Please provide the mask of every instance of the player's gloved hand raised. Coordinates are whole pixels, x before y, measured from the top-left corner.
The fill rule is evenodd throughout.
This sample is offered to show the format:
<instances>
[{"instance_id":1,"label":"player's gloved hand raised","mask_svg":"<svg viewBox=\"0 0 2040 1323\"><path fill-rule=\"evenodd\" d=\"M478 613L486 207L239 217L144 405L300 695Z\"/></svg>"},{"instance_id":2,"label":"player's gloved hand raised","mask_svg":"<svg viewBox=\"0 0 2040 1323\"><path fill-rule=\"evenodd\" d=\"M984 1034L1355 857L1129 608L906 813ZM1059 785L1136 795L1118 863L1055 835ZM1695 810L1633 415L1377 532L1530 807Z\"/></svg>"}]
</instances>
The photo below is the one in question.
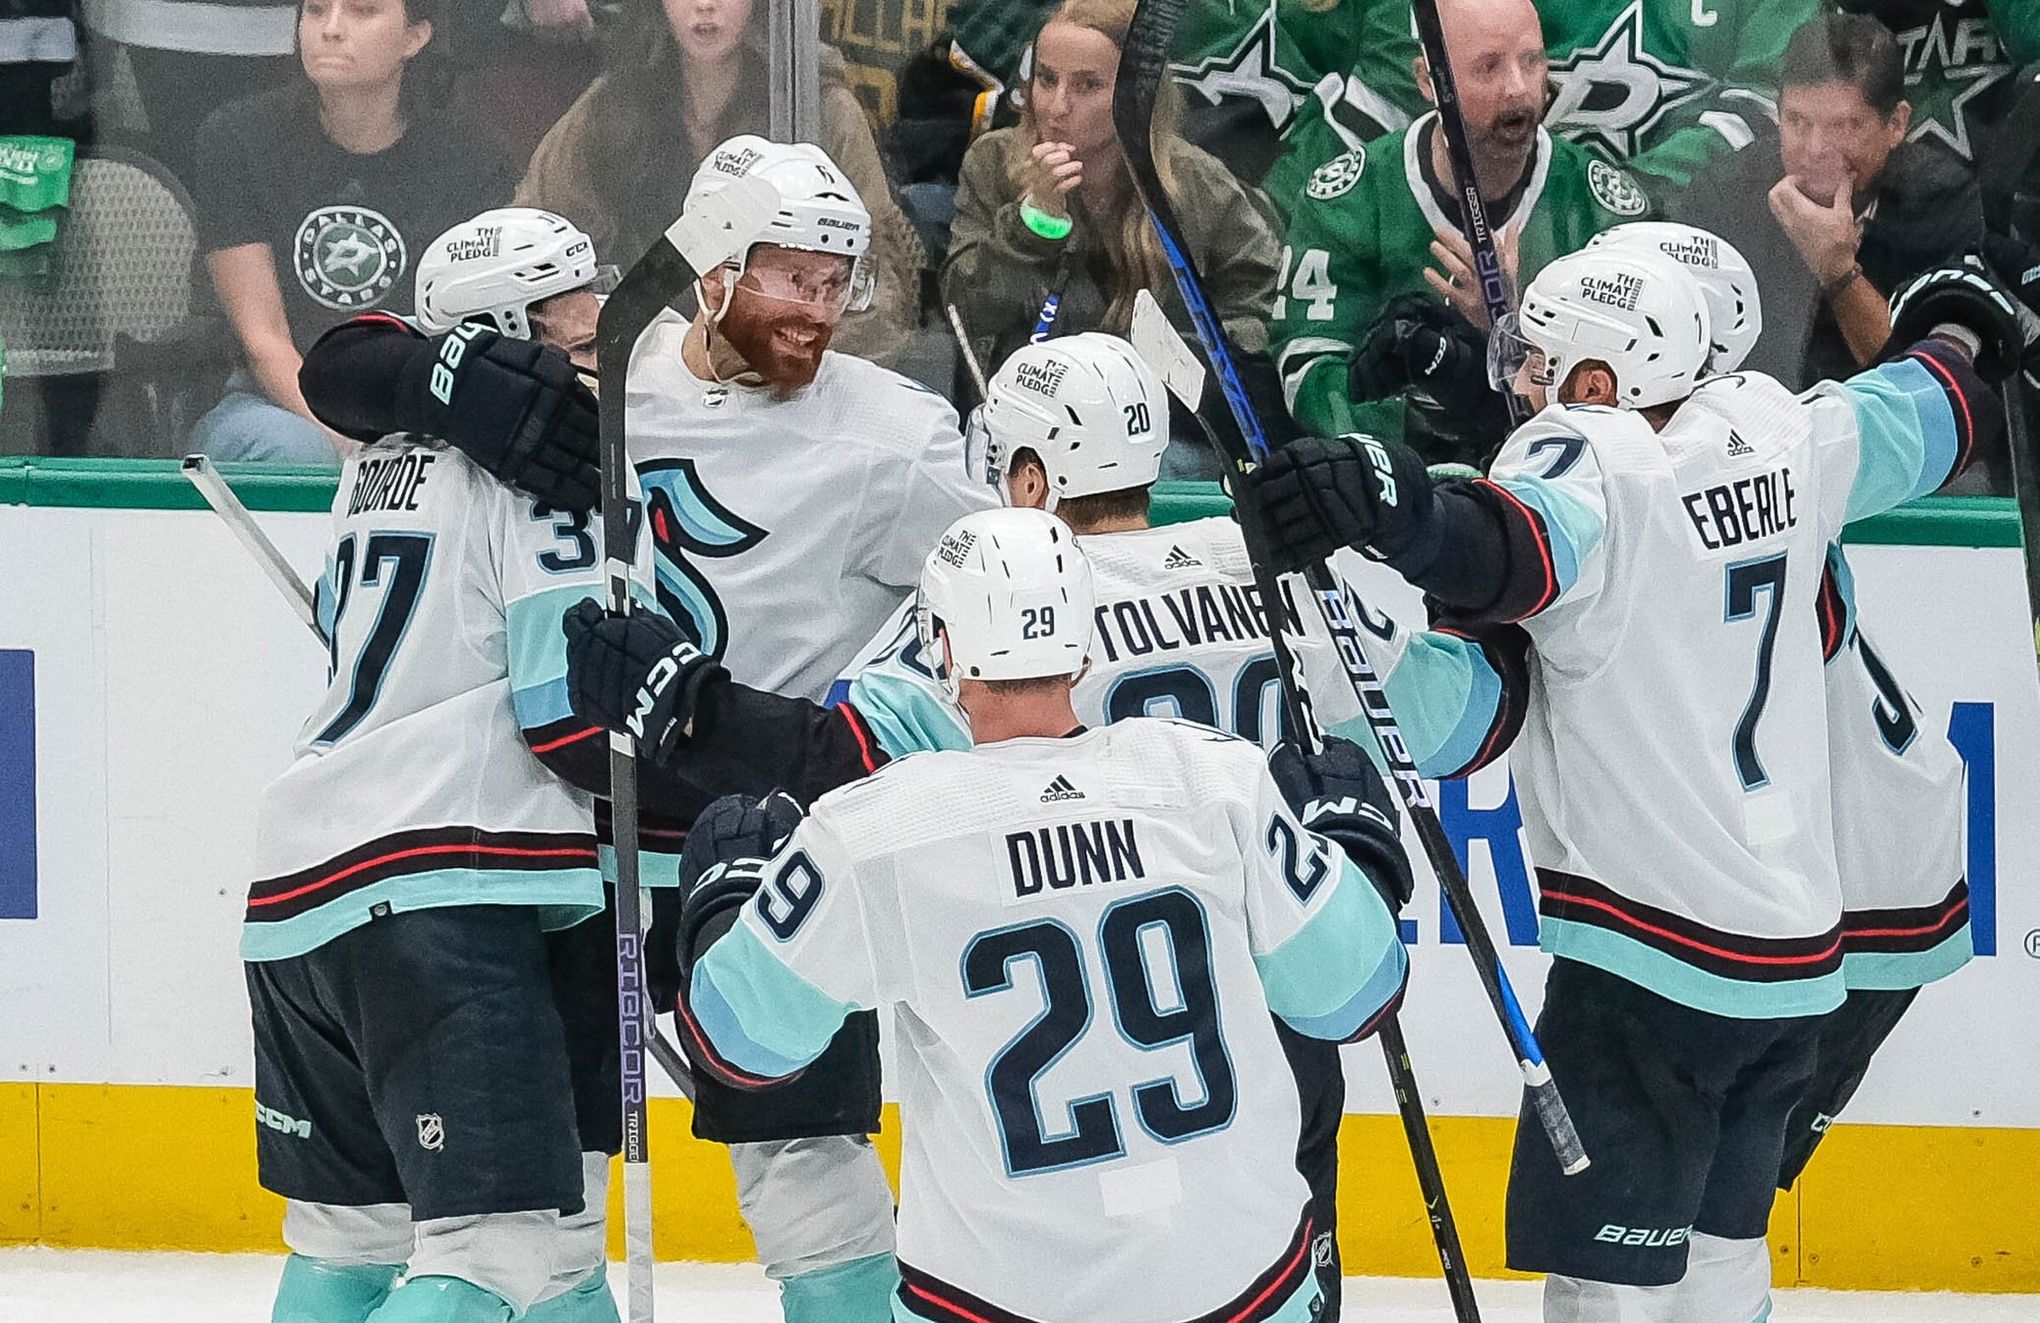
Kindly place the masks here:
<instances>
[{"instance_id":1,"label":"player's gloved hand raised","mask_svg":"<svg viewBox=\"0 0 2040 1323\"><path fill-rule=\"evenodd\" d=\"M672 621L654 611L640 610L627 615L614 614L586 598L565 612L561 625L567 639L568 689L572 711L583 720L634 736L644 756L661 763L671 755L689 729L705 687L728 676L721 664L700 651Z\"/></svg>"},{"instance_id":2,"label":"player's gloved hand raised","mask_svg":"<svg viewBox=\"0 0 2040 1323\"><path fill-rule=\"evenodd\" d=\"M1323 752L1308 756L1295 743L1282 743L1270 757L1270 771L1285 799L1307 827L1335 841L1368 878L1394 914L1412 898L1413 879L1397 826L1400 817L1393 797L1368 755L1351 741L1327 735Z\"/></svg>"},{"instance_id":3,"label":"player's gloved hand raised","mask_svg":"<svg viewBox=\"0 0 2040 1323\"><path fill-rule=\"evenodd\" d=\"M1349 370L1349 395L1358 403L1398 398L1406 389L1420 389L1441 402L1467 393L1475 397L1492 392L1488 384L1485 337L1456 311L1428 293L1408 293L1391 300L1364 333Z\"/></svg>"},{"instance_id":4,"label":"player's gloved hand raised","mask_svg":"<svg viewBox=\"0 0 2040 1323\"><path fill-rule=\"evenodd\" d=\"M495 478L561 510L593 510L599 499L599 445L596 396L564 352L547 344L505 337L494 330L471 323L432 340L437 355L408 367L398 382L398 415L408 428L445 439Z\"/></svg>"},{"instance_id":5,"label":"player's gloved hand raised","mask_svg":"<svg viewBox=\"0 0 2040 1323\"><path fill-rule=\"evenodd\" d=\"M1977 377L1995 386L2011 375L2040 339L2040 320L2011 294L1981 258L1973 256L1926 271L1901 288L1891 301L1892 345L1901 348L1929 337L1938 325L1951 324L1968 332L1982 343L1973 360Z\"/></svg>"},{"instance_id":6,"label":"player's gloved hand raised","mask_svg":"<svg viewBox=\"0 0 2040 1323\"><path fill-rule=\"evenodd\" d=\"M1356 434L1335 438L1302 438L1275 452L1256 471L1233 478L1231 485L1252 552L1265 556L1277 572L1293 572L1321 562L1341 547L1359 547L1380 559L1392 559L1421 535L1432 507L1432 481L1422 458L1404 444Z\"/></svg>"},{"instance_id":7,"label":"player's gloved hand raised","mask_svg":"<svg viewBox=\"0 0 2040 1323\"><path fill-rule=\"evenodd\" d=\"M688 832L679 867L682 902L677 954L681 968L690 975L695 960L736 921L737 913L763 883L763 865L794 831L803 816L796 802L782 791L763 798L734 794L715 799L701 814Z\"/></svg>"}]
</instances>

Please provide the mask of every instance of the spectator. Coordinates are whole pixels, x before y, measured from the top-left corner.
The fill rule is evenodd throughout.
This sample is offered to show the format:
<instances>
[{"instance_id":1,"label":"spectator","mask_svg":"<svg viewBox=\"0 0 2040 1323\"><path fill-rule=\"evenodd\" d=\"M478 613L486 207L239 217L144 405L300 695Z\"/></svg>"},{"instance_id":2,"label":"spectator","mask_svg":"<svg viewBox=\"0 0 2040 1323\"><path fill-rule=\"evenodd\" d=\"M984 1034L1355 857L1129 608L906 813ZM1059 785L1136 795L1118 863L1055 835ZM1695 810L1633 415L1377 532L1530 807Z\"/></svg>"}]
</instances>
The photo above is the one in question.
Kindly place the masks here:
<instances>
[{"instance_id":1,"label":"spectator","mask_svg":"<svg viewBox=\"0 0 2040 1323\"><path fill-rule=\"evenodd\" d=\"M1781 56L1789 36L1821 8L1821 0L1776 0L1739 4L1726 0L1570 0L1540 6L1556 92L1546 120L1550 130L1660 183L1659 192L1684 187L1707 162L1749 147L1770 122Z\"/></svg>"},{"instance_id":2,"label":"spectator","mask_svg":"<svg viewBox=\"0 0 2040 1323\"><path fill-rule=\"evenodd\" d=\"M1284 265L1271 325L1283 387L1292 415L1307 433L1328 437L1359 430L1406 440L1433 461L1477 462L1493 444L1489 428L1462 426L1414 396L1407 421L1402 400L1357 404L1349 392L1349 374L1369 327L1400 296L1433 291L1483 328L1487 315L1471 273L1444 137L1430 111L1404 131L1361 146L1321 112L1298 124L1290 153L1270 177L1290 208ZM1539 122L1546 95L1547 60L1532 0L1442 0L1439 6L1480 187L1510 278L1526 281L1557 257L1575 250L1602 229L1647 213L1649 199L1624 172L1547 133ZM1419 85L1431 96L1429 68L1419 61Z\"/></svg>"},{"instance_id":3,"label":"spectator","mask_svg":"<svg viewBox=\"0 0 2040 1323\"><path fill-rule=\"evenodd\" d=\"M984 361L998 363L1030 337L1048 293L1062 280L1063 292L1055 328L1060 334L1096 330L1127 335L1137 291L1151 289L1181 329L1190 326L1159 243L1127 174L1110 116L1120 48L1134 9L1134 0L1065 0L1038 33L1020 124L982 136L966 154L943 281L944 296L959 308L975 340L994 346ZM1154 138L1158 165L1195 259L1206 276L1214 309L1237 344L1249 354L1266 348L1266 314L1275 279L1276 245L1271 229L1248 192L1217 159L1183 141L1176 130L1180 100L1166 87L1158 103Z\"/></svg>"},{"instance_id":4,"label":"spectator","mask_svg":"<svg viewBox=\"0 0 2040 1323\"><path fill-rule=\"evenodd\" d=\"M689 181L710 150L729 137L769 132L769 42L764 7L748 0L649 0L614 44L610 67L573 105L541 142L516 193L516 203L557 212L590 234L597 248L628 268L681 212ZM920 244L894 199L865 113L847 81L840 55L823 47L820 147L840 166L873 216L876 288L870 309L844 318L833 345L839 351L889 365L917 317Z\"/></svg>"},{"instance_id":5,"label":"spectator","mask_svg":"<svg viewBox=\"0 0 2040 1323\"><path fill-rule=\"evenodd\" d=\"M244 358L220 403L195 427L191 445L219 459L335 464L335 436L313 421L296 384L302 351L327 328L367 308L409 309L411 261L433 237L476 212L507 200L513 170L477 138L472 124L451 120L436 104L431 50L434 32L420 0L302 0L297 26L304 78L221 108L200 131L194 184L201 248Z\"/></svg>"},{"instance_id":6,"label":"spectator","mask_svg":"<svg viewBox=\"0 0 2040 1323\"><path fill-rule=\"evenodd\" d=\"M1278 156L1294 119L1307 102L1316 104L1363 141L1405 128L1425 104L1413 77L1417 48L1407 0L1194 0L1177 31L1173 71L1191 96L1186 136L1222 159L1245 181L1259 185Z\"/></svg>"},{"instance_id":7,"label":"spectator","mask_svg":"<svg viewBox=\"0 0 2040 1323\"><path fill-rule=\"evenodd\" d=\"M147 152L180 178L189 181L196 166L195 145L200 126L220 107L291 79L298 5L288 0L85 0L85 21L94 33L123 45L148 130L144 143Z\"/></svg>"},{"instance_id":8,"label":"spectator","mask_svg":"<svg viewBox=\"0 0 2040 1323\"><path fill-rule=\"evenodd\" d=\"M1811 20L1792 37L1784 61L1778 148L1727 158L1705 173L1682 209L1683 217L1737 245L1755 269L1769 309L1811 309L1811 316L1772 316L1745 364L1797 388L1850 375L1871 361L1890 336L1887 298L1908 278L1979 243L1984 227L1974 178L1962 164L1934 145L1906 141L1910 123L1898 43L1888 29L1867 15L1833 13ZM1753 204L1768 194L1768 208Z\"/></svg>"}]
</instances>

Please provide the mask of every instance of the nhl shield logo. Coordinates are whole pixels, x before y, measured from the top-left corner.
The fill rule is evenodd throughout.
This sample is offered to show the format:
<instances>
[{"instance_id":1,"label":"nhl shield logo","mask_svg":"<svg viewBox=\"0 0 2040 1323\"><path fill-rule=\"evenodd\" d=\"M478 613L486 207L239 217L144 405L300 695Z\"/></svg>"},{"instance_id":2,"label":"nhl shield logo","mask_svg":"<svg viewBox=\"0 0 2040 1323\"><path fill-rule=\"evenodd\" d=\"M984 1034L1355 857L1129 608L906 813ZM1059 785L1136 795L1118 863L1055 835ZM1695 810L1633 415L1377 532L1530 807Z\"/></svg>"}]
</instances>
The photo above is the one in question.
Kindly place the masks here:
<instances>
[{"instance_id":1,"label":"nhl shield logo","mask_svg":"<svg viewBox=\"0 0 2040 1323\"><path fill-rule=\"evenodd\" d=\"M342 311L373 306L403 278L408 262L404 239L394 223L377 211L347 205L317 208L305 217L297 232L293 256L294 271L306 293L323 306Z\"/></svg>"},{"instance_id":2,"label":"nhl shield logo","mask_svg":"<svg viewBox=\"0 0 2040 1323\"><path fill-rule=\"evenodd\" d=\"M442 1117L434 1112L416 1115L416 1122L418 1143L423 1150L436 1152L443 1149L444 1141L444 1133Z\"/></svg>"},{"instance_id":3,"label":"nhl shield logo","mask_svg":"<svg viewBox=\"0 0 2040 1323\"><path fill-rule=\"evenodd\" d=\"M1314 200L1329 201L1345 195L1356 185L1364 172L1366 157L1364 147L1356 147L1324 163L1312 175L1307 186L1307 195Z\"/></svg>"},{"instance_id":4,"label":"nhl shield logo","mask_svg":"<svg viewBox=\"0 0 2040 1323\"><path fill-rule=\"evenodd\" d=\"M1648 208L1648 200L1642 191L1626 173L1597 159L1589 163L1589 186L1597 202L1614 215L1625 217L1641 216Z\"/></svg>"}]
</instances>

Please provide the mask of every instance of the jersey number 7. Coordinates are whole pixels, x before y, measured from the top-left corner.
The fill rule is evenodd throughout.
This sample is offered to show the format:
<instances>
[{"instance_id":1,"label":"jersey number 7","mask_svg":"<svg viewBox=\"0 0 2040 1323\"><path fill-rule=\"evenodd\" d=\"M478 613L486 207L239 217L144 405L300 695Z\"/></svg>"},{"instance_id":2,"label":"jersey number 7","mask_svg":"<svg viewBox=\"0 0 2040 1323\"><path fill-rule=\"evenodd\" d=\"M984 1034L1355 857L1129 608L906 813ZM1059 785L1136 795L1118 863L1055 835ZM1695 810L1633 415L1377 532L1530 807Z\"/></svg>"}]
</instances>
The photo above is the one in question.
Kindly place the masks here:
<instances>
[{"instance_id":1,"label":"jersey number 7","mask_svg":"<svg viewBox=\"0 0 2040 1323\"><path fill-rule=\"evenodd\" d=\"M1767 787L1769 779L1756 749L1756 730L1769 696L1773 659L1786 580L1787 558L1783 552L1762 558L1733 564L1726 568L1726 619L1729 623L1754 617L1758 592L1767 592L1769 601L1758 645L1755 679L1751 695L1733 732L1733 759L1740 783L1746 792Z\"/></svg>"},{"instance_id":2,"label":"jersey number 7","mask_svg":"<svg viewBox=\"0 0 2040 1323\"><path fill-rule=\"evenodd\" d=\"M1237 1081L1222 1037L1206 916L1196 898L1179 887L1118 901L1106 911L1099 927L1099 945L1107 978L1111 1012L1122 1039L1147 1052L1187 1042L1202 1100L1185 1105L1172 1071L1129 1088L1133 1111L1144 1132L1168 1145L1229 1126L1236 1110ZM1115 1081L1103 1081L1106 1090L1068 1102L1066 1132L1050 1137L1036 1096L1041 1077L1088 1032L1095 1016L1080 938L1060 921L1043 919L979 934L963 953L962 977L969 998L1013 990L1013 966L1023 960L1035 965L1043 1011L998 1053L985 1073L991 1104L999 1125L1007 1172L1015 1177L1111 1160L1124 1155ZM1166 1006L1159 1004L1142 940L1148 930L1159 931L1176 982Z\"/></svg>"}]
</instances>

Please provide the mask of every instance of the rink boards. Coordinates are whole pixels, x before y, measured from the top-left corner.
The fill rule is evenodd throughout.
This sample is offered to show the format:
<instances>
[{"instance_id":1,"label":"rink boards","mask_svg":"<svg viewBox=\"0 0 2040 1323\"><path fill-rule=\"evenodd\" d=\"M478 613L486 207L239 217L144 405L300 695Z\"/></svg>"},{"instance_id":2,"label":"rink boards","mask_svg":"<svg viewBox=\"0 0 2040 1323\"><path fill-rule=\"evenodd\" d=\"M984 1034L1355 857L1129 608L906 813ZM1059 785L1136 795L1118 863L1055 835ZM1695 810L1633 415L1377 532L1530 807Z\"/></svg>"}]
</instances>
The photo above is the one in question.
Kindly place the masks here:
<instances>
[{"instance_id":1,"label":"rink boards","mask_svg":"<svg viewBox=\"0 0 2040 1323\"><path fill-rule=\"evenodd\" d=\"M294 731L325 683L324 652L167 466L0 462L0 1026L0 1240L122 1247L269 1248L277 1244L277 1206L254 1184L246 1011L235 950L258 792L285 765ZM1971 772L1970 860L1979 960L1920 999L1797 1191L1780 1200L1772 1228L1779 1282L1841 1287L2040 1291L2040 899L2032 883L2040 867L2040 704L2015 517L2001 502L1939 502L1867 529L1851 553L1866 621L1888 663L1963 751ZM1475 1269L1500 1271L1501 1196L1514 1120L1517 1079L1461 948L1441 940L1437 895L1426 879L1410 909L1414 976L1404 1020ZM1350 1048L1342 1236L1349 1272L1421 1275L1436 1272L1422 1213L1374 1048ZM1441 788L1440 803L1519 989L1534 1007L1541 977L1532 899L1505 768ZM676 1259L749 1257L722 1151L687 1138L685 1102L662 1097L655 1107L659 1252ZM272 476L244 486L267 528L308 576L317 573L330 482ZM891 1115L882 1148L897 1151Z\"/></svg>"}]
</instances>

